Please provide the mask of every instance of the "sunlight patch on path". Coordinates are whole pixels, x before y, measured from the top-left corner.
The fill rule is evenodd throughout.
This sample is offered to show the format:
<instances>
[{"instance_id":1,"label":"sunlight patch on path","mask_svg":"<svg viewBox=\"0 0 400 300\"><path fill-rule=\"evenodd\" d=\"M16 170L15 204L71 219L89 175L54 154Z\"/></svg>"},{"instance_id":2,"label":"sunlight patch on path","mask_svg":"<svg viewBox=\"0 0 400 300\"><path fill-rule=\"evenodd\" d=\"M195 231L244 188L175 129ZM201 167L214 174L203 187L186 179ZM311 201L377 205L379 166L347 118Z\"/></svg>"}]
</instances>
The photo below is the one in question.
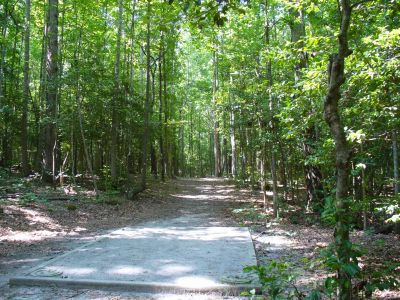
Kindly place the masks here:
<instances>
[{"instance_id":1,"label":"sunlight patch on path","mask_svg":"<svg viewBox=\"0 0 400 300\"><path fill-rule=\"evenodd\" d=\"M87 244L35 268L18 277L11 279L9 283L27 285L46 285L91 287L95 286L124 287L143 289L208 291L250 288L258 286L255 277L249 277L247 282L236 285L230 285L223 282L221 278L238 277L243 277L243 267L256 264L255 253L248 229L237 227L204 227L176 226L176 220L170 220L155 224L151 222L147 226L129 227L114 231L93 242Z\"/></svg>"}]
</instances>

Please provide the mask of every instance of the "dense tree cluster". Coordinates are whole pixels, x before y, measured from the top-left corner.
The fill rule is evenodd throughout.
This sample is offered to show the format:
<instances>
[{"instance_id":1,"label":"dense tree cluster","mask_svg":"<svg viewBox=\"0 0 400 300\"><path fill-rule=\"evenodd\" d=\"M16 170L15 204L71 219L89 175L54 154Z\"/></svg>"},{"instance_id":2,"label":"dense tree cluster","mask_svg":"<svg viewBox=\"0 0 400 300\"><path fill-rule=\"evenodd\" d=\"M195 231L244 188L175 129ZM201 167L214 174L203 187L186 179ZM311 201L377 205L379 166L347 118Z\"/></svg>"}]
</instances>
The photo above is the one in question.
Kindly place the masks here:
<instances>
[{"instance_id":1,"label":"dense tree cluster","mask_svg":"<svg viewBox=\"0 0 400 300\"><path fill-rule=\"evenodd\" d=\"M55 184L65 177L76 178L81 173L92 179L96 190L134 186L139 191L146 187L146 173L163 180L177 176L229 176L244 184L262 187L266 206L271 202L274 216L279 216L280 204L296 199L302 203L305 211L316 211L327 216L335 208L332 194L336 193L336 210L353 211L365 229L371 224L373 211L384 203L392 204L392 220L398 216L398 141L400 90L400 5L396 0L346 1L287 0L219 1L146 1L138 0L120 1L56 0L40 1L4 0L0 5L0 109L1 167L9 169L17 164L24 176L36 172L46 181ZM351 222L345 218L338 221L345 223L344 236ZM267 190L273 191L271 201L267 197Z\"/></svg>"}]
</instances>

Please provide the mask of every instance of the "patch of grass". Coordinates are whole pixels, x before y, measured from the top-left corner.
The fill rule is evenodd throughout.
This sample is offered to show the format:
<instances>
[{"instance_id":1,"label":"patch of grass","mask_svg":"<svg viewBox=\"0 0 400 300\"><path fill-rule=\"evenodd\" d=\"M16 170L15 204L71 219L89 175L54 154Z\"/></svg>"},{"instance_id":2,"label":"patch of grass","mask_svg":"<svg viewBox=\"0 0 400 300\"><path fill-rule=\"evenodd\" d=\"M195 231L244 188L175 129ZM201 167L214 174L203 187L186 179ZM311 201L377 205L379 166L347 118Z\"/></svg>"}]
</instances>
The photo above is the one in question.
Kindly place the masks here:
<instances>
[{"instance_id":1,"label":"patch of grass","mask_svg":"<svg viewBox=\"0 0 400 300\"><path fill-rule=\"evenodd\" d=\"M97 202L103 204L114 205L118 205L122 204L123 200L121 197L120 192L120 191L115 190L111 190L103 193L98 197Z\"/></svg>"},{"instance_id":2,"label":"patch of grass","mask_svg":"<svg viewBox=\"0 0 400 300\"><path fill-rule=\"evenodd\" d=\"M76 204L72 203L68 203L67 202L66 207L69 211L74 211L78 209L78 206Z\"/></svg>"},{"instance_id":3,"label":"patch of grass","mask_svg":"<svg viewBox=\"0 0 400 300\"><path fill-rule=\"evenodd\" d=\"M379 240L375 240L373 243L376 247L380 248L384 248L386 244L385 240L381 239L377 239Z\"/></svg>"},{"instance_id":4,"label":"patch of grass","mask_svg":"<svg viewBox=\"0 0 400 300\"><path fill-rule=\"evenodd\" d=\"M235 216L239 218L241 222L256 222L265 221L267 216L263 209L256 207L247 207L249 208L244 208L236 209L232 210L232 212Z\"/></svg>"},{"instance_id":5,"label":"patch of grass","mask_svg":"<svg viewBox=\"0 0 400 300\"><path fill-rule=\"evenodd\" d=\"M47 204L47 200L38 196L34 193L32 192L28 192L30 193L27 193L22 196L21 197L19 201L19 205L23 206L27 206L38 203L45 204Z\"/></svg>"},{"instance_id":6,"label":"patch of grass","mask_svg":"<svg viewBox=\"0 0 400 300\"><path fill-rule=\"evenodd\" d=\"M122 200L118 198L114 197L110 198L106 198L104 201L105 204L112 205L118 205L122 203Z\"/></svg>"}]
</instances>

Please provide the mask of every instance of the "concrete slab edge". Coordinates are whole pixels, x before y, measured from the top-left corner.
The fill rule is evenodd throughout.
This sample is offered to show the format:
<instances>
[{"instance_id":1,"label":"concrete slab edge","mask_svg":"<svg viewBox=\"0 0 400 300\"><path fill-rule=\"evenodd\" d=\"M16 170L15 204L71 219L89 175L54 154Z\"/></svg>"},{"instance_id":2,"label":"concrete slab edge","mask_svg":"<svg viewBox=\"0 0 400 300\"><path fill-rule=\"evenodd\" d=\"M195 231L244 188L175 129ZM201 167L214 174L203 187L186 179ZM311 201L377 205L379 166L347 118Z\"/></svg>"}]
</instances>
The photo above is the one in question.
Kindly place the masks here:
<instances>
[{"instance_id":1,"label":"concrete slab edge","mask_svg":"<svg viewBox=\"0 0 400 300\"><path fill-rule=\"evenodd\" d=\"M119 281L95 280L85 280L38 277L33 278L25 276L11 278L9 281L10 286L40 286L66 288L114 290L127 290L146 293L178 293L176 294L193 292L204 293L217 293L225 295L238 295L244 291L249 291L255 289L257 293L261 293L261 285L253 284L242 284L234 285L224 284L195 287L191 287L175 284L171 284L156 282L149 282Z\"/></svg>"}]
</instances>

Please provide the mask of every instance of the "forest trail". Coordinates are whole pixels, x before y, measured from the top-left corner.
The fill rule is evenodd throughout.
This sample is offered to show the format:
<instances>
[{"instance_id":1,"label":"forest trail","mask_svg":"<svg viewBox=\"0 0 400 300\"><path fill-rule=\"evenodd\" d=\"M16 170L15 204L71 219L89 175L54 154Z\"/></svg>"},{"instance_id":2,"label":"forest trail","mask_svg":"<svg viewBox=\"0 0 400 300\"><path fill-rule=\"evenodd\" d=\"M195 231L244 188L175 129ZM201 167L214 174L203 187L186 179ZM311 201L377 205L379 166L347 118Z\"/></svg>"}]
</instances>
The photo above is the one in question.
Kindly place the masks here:
<instances>
[{"instance_id":1,"label":"forest trail","mask_svg":"<svg viewBox=\"0 0 400 300\"><path fill-rule=\"evenodd\" d=\"M254 249L249 232L246 228L240 228L231 215L232 208L240 207L248 196L248 190L240 191L223 179L205 178L201 179L179 179L160 185L149 198L146 206L138 206L135 220L132 226L100 235L93 241L52 260L43 262L29 271L25 268L16 273L14 283L26 283L34 285L41 283L42 287L12 287L7 291L8 299L44 299L54 297L61 298L84 299L95 298L102 294L104 300L116 296L112 292L98 291L96 285L106 284L116 287L126 286L131 288L136 286L125 282L135 281L137 290L146 291L153 290L159 292L163 287L170 292L174 289L190 289L194 282L196 286L201 282L205 291L213 292L226 289L226 281L246 286L248 278L243 279L242 266L256 264ZM54 276L56 280L68 282L64 285L73 288L78 285L87 289L74 291L61 288L56 289L48 287L55 283ZM186 299L220 299L215 295L195 295L182 296ZM149 299L176 299L165 294L145 295ZM122 299L145 299L143 295L126 294ZM118 255L114 254L117 248ZM119 286L115 279L120 281ZM132 265L126 262L131 261Z\"/></svg>"},{"instance_id":2,"label":"forest trail","mask_svg":"<svg viewBox=\"0 0 400 300\"><path fill-rule=\"evenodd\" d=\"M176 225L183 224L194 226L238 226L237 222L232 219L231 212L235 207L239 207L244 202L243 198L249 191L238 191L233 184L229 184L226 180L215 178L203 178L195 179L180 179L173 182L160 191L160 200L167 196L168 198L166 205L163 209L168 213L168 219L173 218Z\"/></svg>"}]
</instances>

